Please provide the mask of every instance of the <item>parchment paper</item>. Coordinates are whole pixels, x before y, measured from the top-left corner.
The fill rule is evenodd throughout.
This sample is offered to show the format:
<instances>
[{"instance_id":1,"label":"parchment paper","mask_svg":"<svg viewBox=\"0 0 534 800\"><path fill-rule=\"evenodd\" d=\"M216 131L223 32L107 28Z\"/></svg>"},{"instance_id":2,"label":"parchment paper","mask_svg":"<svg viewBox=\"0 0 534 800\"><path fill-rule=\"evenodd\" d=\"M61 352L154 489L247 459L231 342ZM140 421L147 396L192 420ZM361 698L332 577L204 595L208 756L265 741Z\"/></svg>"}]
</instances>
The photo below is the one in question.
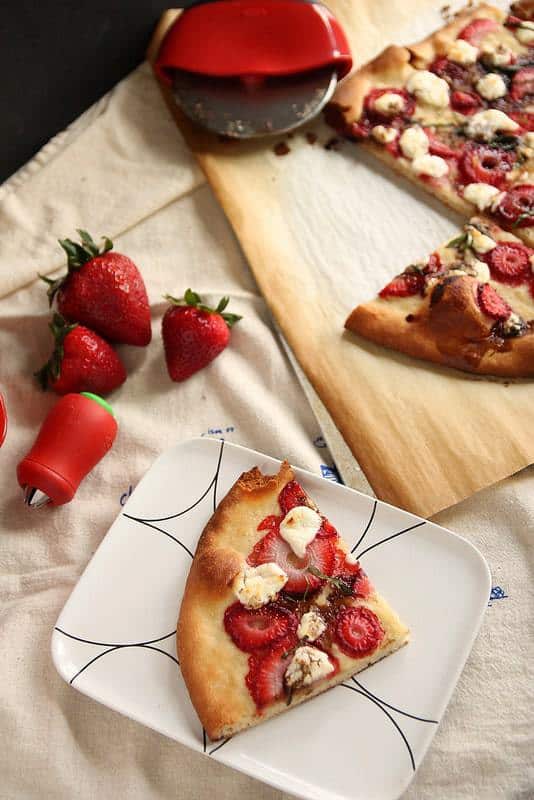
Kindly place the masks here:
<instances>
[{"instance_id":1,"label":"parchment paper","mask_svg":"<svg viewBox=\"0 0 534 800\"><path fill-rule=\"evenodd\" d=\"M311 146L300 132L290 140L291 153L284 157L274 155L272 140L259 143L222 143L191 128L166 92L166 97L182 131L205 172L240 241L256 279L294 353L379 497L426 517L523 468L534 460L532 382L509 383L477 378L451 369L435 367L384 349L342 331L344 320L353 306L370 297L409 262L425 256L457 229L462 219L375 162L349 142L338 153L322 146L333 134L320 121L312 127L320 141ZM345 25L357 64L365 63L387 44L416 41L443 24L438 9L441 3L413 0L392 3L385 0L333 0L329 4ZM152 54L175 12L164 17L153 43Z\"/></svg>"}]
</instances>

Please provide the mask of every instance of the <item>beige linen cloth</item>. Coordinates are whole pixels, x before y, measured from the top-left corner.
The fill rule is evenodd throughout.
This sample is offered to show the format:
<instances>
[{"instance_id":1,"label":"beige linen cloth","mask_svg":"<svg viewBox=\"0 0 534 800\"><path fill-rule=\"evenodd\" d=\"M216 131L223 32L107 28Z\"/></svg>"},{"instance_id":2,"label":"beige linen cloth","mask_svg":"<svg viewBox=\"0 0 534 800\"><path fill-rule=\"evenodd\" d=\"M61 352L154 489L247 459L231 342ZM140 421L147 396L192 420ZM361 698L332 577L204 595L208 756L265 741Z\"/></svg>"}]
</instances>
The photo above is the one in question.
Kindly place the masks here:
<instances>
[{"instance_id":1,"label":"beige linen cloth","mask_svg":"<svg viewBox=\"0 0 534 800\"><path fill-rule=\"evenodd\" d=\"M147 66L143 65L0 189L0 387L7 399L10 429L0 455L1 540L0 607L0 797L4 800L126 797L130 800L201 798L273 800L284 795L130 721L71 689L55 672L49 653L50 633L63 603L118 511L124 498L163 448L190 436L216 433L314 471L332 463L301 390L273 330L273 326L231 230L169 116ZM534 602L533 471L527 470L439 515L437 521L466 536L484 552L492 570L494 590L479 636L438 733L406 797L415 800L534 797ZM14 468L33 440L38 427L55 397L40 393L30 375L48 356L51 345L44 285L35 280L37 271L50 272L64 264L56 238L73 234L77 226L115 238L116 248L129 254L143 270L152 308L154 338L148 349L119 348L130 372L127 383L111 398L121 429L114 449L82 485L74 502L60 509L30 513L22 505ZM166 376L159 333L164 292L182 293L189 285L214 301L225 292L231 296L231 310L243 314L243 321L233 330L231 347L210 366L184 384L172 384ZM450 593L457 590L451 574Z\"/></svg>"}]
</instances>

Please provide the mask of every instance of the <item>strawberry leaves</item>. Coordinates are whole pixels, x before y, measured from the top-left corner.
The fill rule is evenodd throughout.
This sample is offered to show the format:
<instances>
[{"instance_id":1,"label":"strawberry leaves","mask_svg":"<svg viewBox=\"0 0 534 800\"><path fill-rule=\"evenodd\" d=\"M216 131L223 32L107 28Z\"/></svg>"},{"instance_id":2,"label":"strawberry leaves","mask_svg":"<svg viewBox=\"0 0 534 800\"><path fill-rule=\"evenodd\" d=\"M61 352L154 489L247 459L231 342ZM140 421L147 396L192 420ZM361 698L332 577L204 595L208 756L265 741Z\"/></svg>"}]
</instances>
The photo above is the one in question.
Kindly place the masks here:
<instances>
[{"instance_id":1,"label":"strawberry leaves","mask_svg":"<svg viewBox=\"0 0 534 800\"><path fill-rule=\"evenodd\" d=\"M48 387L49 383L59 378L61 370L61 365L64 354L64 341L67 335L77 327L77 323L71 324L67 323L60 313L55 313L49 327L55 341L55 348L49 360L37 371L34 374L44 392Z\"/></svg>"},{"instance_id":2,"label":"strawberry leaves","mask_svg":"<svg viewBox=\"0 0 534 800\"><path fill-rule=\"evenodd\" d=\"M96 244L88 232L81 229L76 229L79 235L81 240L80 244L68 239L58 240L60 245L67 255L69 271L79 268L96 256L101 255L109 251L113 248L113 242L107 237L103 237L104 243L101 250Z\"/></svg>"},{"instance_id":3,"label":"strawberry leaves","mask_svg":"<svg viewBox=\"0 0 534 800\"><path fill-rule=\"evenodd\" d=\"M38 273L40 279L44 281L48 286L47 294L49 301L49 306L51 307L55 296L71 273L79 269L86 263L98 256L109 252L113 247L113 242L107 237L102 237L103 241L102 249L100 249L88 232L81 229L77 229L81 242L79 243L75 242L70 239L62 239L58 240L59 244L67 255L67 262L68 270L66 275L56 279L51 279Z\"/></svg>"},{"instance_id":4,"label":"strawberry leaves","mask_svg":"<svg viewBox=\"0 0 534 800\"><path fill-rule=\"evenodd\" d=\"M224 320L229 328L243 318L239 315L225 312L230 300L229 296L223 296L215 309L203 303L199 294L188 288L184 294L184 298L176 298L170 295L165 295L165 299L173 305L178 306L187 306L194 307L211 314L219 314Z\"/></svg>"}]
</instances>

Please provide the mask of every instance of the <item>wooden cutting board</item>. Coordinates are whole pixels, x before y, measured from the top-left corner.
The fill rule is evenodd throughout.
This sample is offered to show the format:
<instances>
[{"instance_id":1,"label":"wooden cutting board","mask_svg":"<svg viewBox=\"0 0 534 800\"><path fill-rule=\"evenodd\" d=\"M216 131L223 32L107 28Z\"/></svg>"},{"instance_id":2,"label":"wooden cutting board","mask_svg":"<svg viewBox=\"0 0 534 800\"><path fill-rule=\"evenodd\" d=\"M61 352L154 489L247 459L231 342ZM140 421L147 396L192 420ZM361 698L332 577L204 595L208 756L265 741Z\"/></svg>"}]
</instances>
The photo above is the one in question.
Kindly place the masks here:
<instances>
[{"instance_id":1,"label":"wooden cutting board","mask_svg":"<svg viewBox=\"0 0 534 800\"><path fill-rule=\"evenodd\" d=\"M273 140L250 143L223 143L192 127L176 108L168 88L162 87L163 94L182 132L208 178L242 246L260 288L292 350L362 468L378 497L426 517L517 471L534 462L534 395L532 381L506 382L476 378L454 370L429 365L373 345L343 331L344 320L353 306L369 297L412 260L427 255L463 221L390 173L348 143L337 153L322 146L332 134L319 121L313 128L320 141L312 147L300 133L288 141L291 152L283 158L273 154ZM364 63L390 42L402 44L421 38L441 24L436 2L409 0L395 5L394 15L389 0L331 0L330 6L346 28L357 64ZM178 13L170 11L163 16L148 53L153 59L163 35Z\"/></svg>"}]
</instances>

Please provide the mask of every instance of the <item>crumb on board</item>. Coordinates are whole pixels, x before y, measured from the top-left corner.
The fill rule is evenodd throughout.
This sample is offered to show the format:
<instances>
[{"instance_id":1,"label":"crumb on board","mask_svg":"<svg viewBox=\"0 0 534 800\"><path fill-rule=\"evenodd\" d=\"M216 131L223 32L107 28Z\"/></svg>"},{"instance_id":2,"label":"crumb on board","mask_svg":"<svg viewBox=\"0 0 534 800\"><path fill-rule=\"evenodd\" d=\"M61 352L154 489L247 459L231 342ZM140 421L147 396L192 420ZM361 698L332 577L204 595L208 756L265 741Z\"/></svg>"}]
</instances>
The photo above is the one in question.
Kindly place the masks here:
<instances>
[{"instance_id":1,"label":"crumb on board","mask_svg":"<svg viewBox=\"0 0 534 800\"><path fill-rule=\"evenodd\" d=\"M306 139L308 143L312 145L316 143L318 138L316 134L311 131L307 131L309 132L306 132Z\"/></svg>"},{"instance_id":2,"label":"crumb on board","mask_svg":"<svg viewBox=\"0 0 534 800\"><path fill-rule=\"evenodd\" d=\"M282 156L286 155L290 152L290 148L285 141L281 141L276 144L273 149L274 153L278 156Z\"/></svg>"},{"instance_id":3,"label":"crumb on board","mask_svg":"<svg viewBox=\"0 0 534 800\"><path fill-rule=\"evenodd\" d=\"M328 140L324 146L325 150L339 150L344 142L338 137L334 136Z\"/></svg>"}]
</instances>

